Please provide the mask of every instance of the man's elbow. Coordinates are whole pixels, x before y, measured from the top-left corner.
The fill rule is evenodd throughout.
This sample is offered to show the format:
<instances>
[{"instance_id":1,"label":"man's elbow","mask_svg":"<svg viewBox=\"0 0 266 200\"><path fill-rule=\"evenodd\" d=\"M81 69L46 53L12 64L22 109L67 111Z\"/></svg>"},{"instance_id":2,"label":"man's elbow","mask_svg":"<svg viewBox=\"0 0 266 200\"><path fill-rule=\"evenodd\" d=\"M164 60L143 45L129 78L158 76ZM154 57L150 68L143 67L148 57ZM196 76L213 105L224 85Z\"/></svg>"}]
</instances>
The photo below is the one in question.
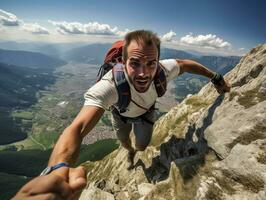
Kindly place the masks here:
<instances>
[{"instance_id":1,"label":"man's elbow","mask_svg":"<svg viewBox=\"0 0 266 200\"><path fill-rule=\"evenodd\" d=\"M185 70L186 64L186 60L182 60L178 59L176 61L179 67L179 75L184 74L182 73L186 72L186 68Z\"/></svg>"}]
</instances>

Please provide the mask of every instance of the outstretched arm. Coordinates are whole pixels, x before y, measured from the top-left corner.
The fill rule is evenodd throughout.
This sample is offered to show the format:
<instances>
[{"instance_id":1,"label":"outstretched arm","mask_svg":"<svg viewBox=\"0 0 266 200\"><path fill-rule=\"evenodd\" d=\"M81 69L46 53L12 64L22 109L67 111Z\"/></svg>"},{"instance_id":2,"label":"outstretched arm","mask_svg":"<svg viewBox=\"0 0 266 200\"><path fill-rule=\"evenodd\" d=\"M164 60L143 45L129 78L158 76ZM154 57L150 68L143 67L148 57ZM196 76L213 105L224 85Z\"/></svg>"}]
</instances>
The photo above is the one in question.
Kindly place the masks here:
<instances>
[{"instance_id":1,"label":"outstretched arm","mask_svg":"<svg viewBox=\"0 0 266 200\"><path fill-rule=\"evenodd\" d=\"M201 75L206 77L211 78L215 75L215 72L212 71L199 63L196 62L191 60L177 60L177 64L178 62L180 69L180 73L178 74L181 74L185 72Z\"/></svg>"},{"instance_id":2,"label":"outstretched arm","mask_svg":"<svg viewBox=\"0 0 266 200\"><path fill-rule=\"evenodd\" d=\"M204 66L199 63L196 62L191 60L176 60L179 65L180 69L180 73L178 74L181 74L185 72L201 75L206 77L212 79L216 76L216 73ZM218 81L219 84L214 84L215 88L216 88L217 92L221 94L225 92L229 92L231 87L231 86L227 80L224 80L221 76L221 80Z\"/></svg>"},{"instance_id":3,"label":"outstretched arm","mask_svg":"<svg viewBox=\"0 0 266 200\"><path fill-rule=\"evenodd\" d=\"M70 166L74 164L78 157L82 140L92 129L97 123L103 114L104 113L104 109L94 106L84 106L79 113L70 126L67 127L59 138L50 157L48 165L51 166L61 162L65 162L69 164Z\"/></svg>"}]
</instances>

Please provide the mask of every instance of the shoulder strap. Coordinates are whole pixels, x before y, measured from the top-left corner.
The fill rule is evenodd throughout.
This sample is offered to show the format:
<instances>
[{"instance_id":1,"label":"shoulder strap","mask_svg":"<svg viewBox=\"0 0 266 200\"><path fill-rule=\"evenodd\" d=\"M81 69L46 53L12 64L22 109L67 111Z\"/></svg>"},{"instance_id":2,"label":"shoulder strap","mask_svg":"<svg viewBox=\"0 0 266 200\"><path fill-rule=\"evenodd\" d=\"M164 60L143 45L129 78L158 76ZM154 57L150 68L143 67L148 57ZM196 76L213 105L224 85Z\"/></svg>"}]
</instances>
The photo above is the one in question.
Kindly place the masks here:
<instances>
[{"instance_id":1,"label":"shoulder strap","mask_svg":"<svg viewBox=\"0 0 266 200\"><path fill-rule=\"evenodd\" d=\"M132 102L131 96L130 87L125 77L124 71L123 69L124 65L121 63L117 63L112 69L113 76L116 87L118 94L118 100L117 105L119 109L119 113L121 113L125 112L130 102L131 100ZM163 66L159 63L156 74L154 80L154 82L156 90L158 97L160 97L164 95L166 91L167 85L166 77L163 68ZM140 107L142 107L137 104L136 105Z\"/></svg>"},{"instance_id":2,"label":"shoulder strap","mask_svg":"<svg viewBox=\"0 0 266 200\"><path fill-rule=\"evenodd\" d=\"M97 81L95 82L99 82L106 73L113 68L113 65L110 63L105 63L99 68L97 76Z\"/></svg>"},{"instance_id":3,"label":"shoulder strap","mask_svg":"<svg viewBox=\"0 0 266 200\"><path fill-rule=\"evenodd\" d=\"M117 105L119 109L119 113L121 113L125 112L131 100L131 96L130 87L125 77L125 76L123 68L124 65L120 63L117 63L112 69L113 76L116 87L118 94L118 100Z\"/></svg>"},{"instance_id":4,"label":"shoulder strap","mask_svg":"<svg viewBox=\"0 0 266 200\"><path fill-rule=\"evenodd\" d=\"M167 87L167 82L165 74L163 69L163 65L160 63L159 63L156 74L154 78L154 82L156 90L158 97L160 97L164 95L166 91Z\"/></svg>"}]
</instances>

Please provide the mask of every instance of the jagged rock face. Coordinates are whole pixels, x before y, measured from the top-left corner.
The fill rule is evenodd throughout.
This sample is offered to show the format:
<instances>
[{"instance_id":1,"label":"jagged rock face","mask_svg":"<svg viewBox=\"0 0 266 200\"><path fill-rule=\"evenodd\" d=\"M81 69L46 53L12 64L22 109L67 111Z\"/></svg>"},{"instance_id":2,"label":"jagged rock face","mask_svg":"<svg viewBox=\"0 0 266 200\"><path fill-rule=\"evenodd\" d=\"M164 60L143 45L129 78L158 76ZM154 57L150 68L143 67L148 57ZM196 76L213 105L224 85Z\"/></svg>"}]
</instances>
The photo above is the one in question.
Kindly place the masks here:
<instances>
[{"instance_id":1,"label":"jagged rock face","mask_svg":"<svg viewBox=\"0 0 266 200\"><path fill-rule=\"evenodd\" d=\"M88 162L84 164L88 170L88 186L83 192L80 199L116 199L120 200L135 199L145 200L154 199L174 199L179 200L186 199L209 200L236 199L260 200L266 199L266 71L266 43L253 49L241 59L240 63L224 77L232 84L231 92L224 95L219 95L211 84L206 85L197 95L190 96L157 121L150 146L143 152L138 152L135 158L135 168L128 172L126 158L127 152L121 147L100 161L96 162Z\"/></svg>"}]
</instances>

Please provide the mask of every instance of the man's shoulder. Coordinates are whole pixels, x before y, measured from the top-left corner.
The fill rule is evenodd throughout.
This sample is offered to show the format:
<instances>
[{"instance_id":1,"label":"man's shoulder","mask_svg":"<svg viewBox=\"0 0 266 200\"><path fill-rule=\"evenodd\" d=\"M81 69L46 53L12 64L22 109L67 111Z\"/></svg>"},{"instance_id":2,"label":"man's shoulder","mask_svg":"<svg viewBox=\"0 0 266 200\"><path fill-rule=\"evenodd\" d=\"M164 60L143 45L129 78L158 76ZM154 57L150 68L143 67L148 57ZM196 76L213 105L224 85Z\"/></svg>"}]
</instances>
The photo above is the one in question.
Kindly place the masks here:
<instances>
[{"instance_id":1,"label":"man's shoulder","mask_svg":"<svg viewBox=\"0 0 266 200\"><path fill-rule=\"evenodd\" d=\"M101 80L104 80L113 82L114 78L113 80L113 75L112 70L109 70L102 78Z\"/></svg>"},{"instance_id":2,"label":"man's shoulder","mask_svg":"<svg viewBox=\"0 0 266 200\"><path fill-rule=\"evenodd\" d=\"M173 79L179 75L180 69L179 65L176 59L164 59L159 61L162 66L168 81L172 80Z\"/></svg>"},{"instance_id":3,"label":"man's shoulder","mask_svg":"<svg viewBox=\"0 0 266 200\"><path fill-rule=\"evenodd\" d=\"M167 68L178 65L177 61L175 60L177 59L163 59L158 61L161 63L159 64L163 65L164 68Z\"/></svg>"},{"instance_id":4,"label":"man's shoulder","mask_svg":"<svg viewBox=\"0 0 266 200\"><path fill-rule=\"evenodd\" d=\"M107 92L111 90L114 90L115 86L114 79L113 80L112 70L109 71L97 82L91 86L89 90L92 91L92 90L98 93L102 92L100 91L105 92L103 91Z\"/></svg>"}]
</instances>

